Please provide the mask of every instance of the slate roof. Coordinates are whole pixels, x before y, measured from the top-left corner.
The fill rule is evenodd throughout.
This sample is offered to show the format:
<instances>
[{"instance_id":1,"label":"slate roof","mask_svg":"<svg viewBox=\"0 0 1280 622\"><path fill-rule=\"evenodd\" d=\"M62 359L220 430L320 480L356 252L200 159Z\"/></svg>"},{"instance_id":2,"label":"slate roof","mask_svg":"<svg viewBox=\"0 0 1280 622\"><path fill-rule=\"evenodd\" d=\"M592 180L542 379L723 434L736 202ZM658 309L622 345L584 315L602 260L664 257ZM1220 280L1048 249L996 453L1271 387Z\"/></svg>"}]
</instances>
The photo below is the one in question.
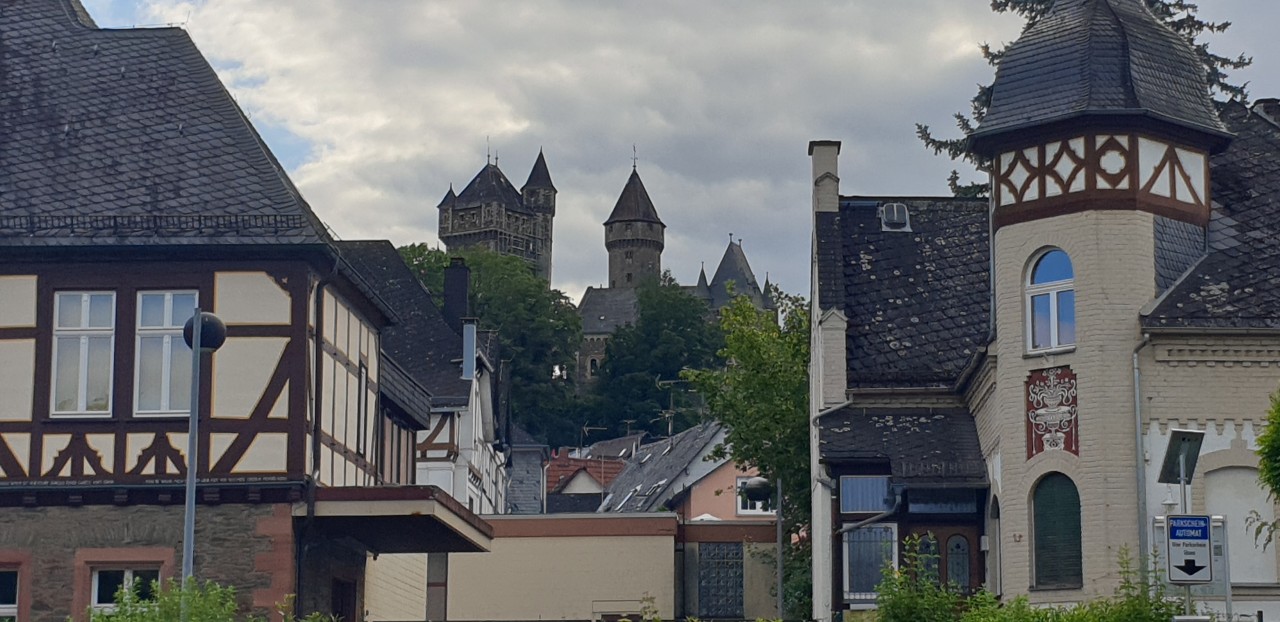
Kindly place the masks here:
<instances>
[{"instance_id":1,"label":"slate roof","mask_svg":"<svg viewBox=\"0 0 1280 622\"><path fill-rule=\"evenodd\" d=\"M989 255L988 204L986 200L943 198L841 197L839 213L816 213L819 302L824 310L837 309L848 319L847 344L848 386L852 388L952 387L969 363L987 343L989 331ZM907 204L911 230L882 231L879 206L890 202Z\"/></svg>"},{"instance_id":2,"label":"slate roof","mask_svg":"<svg viewBox=\"0 0 1280 622\"><path fill-rule=\"evenodd\" d=\"M949 484L969 484L977 486L986 484L986 467L981 453L974 419L966 409L869 409L846 407L819 418L819 451L821 459L828 462L888 462L893 483L908 485Z\"/></svg>"},{"instance_id":3,"label":"slate roof","mask_svg":"<svg viewBox=\"0 0 1280 622\"><path fill-rule=\"evenodd\" d=\"M540 150L526 182L523 188L547 188L555 190L555 186L552 182L543 152Z\"/></svg>"},{"instance_id":4,"label":"slate roof","mask_svg":"<svg viewBox=\"0 0 1280 622\"><path fill-rule=\"evenodd\" d=\"M342 256L397 311L401 321L384 329L381 334L381 349L391 358L415 381L431 392L433 405L437 407L464 406L469 403L471 382L461 379L460 359L462 351L462 338L451 329L434 303L430 292L421 284L389 241L345 241L335 243Z\"/></svg>"},{"instance_id":5,"label":"slate roof","mask_svg":"<svg viewBox=\"0 0 1280 622\"><path fill-rule=\"evenodd\" d=\"M723 438L723 427L717 422L707 421L668 438L641 446L626 466L608 488L609 499L599 510L603 512L642 512L659 511L684 488L677 488L678 480L696 470L709 472L727 460L697 465Z\"/></svg>"},{"instance_id":6,"label":"slate roof","mask_svg":"<svg viewBox=\"0 0 1280 622\"><path fill-rule=\"evenodd\" d=\"M542 479L543 474L542 470L545 446L539 451L531 451L527 448L536 447L514 442L508 466L509 483L505 495L508 512L514 514L538 514L542 512L544 493Z\"/></svg>"},{"instance_id":7,"label":"slate roof","mask_svg":"<svg viewBox=\"0 0 1280 622\"><path fill-rule=\"evenodd\" d=\"M730 241L709 285L712 298L711 304L713 309L718 309L728 304L737 295L747 295L757 307L762 307L764 302L760 286L748 262L740 242ZM734 291L732 297L727 289L730 281L734 282Z\"/></svg>"},{"instance_id":8,"label":"slate roof","mask_svg":"<svg viewBox=\"0 0 1280 622\"><path fill-rule=\"evenodd\" d=\"M584 293L578 307L582 323L582 330L585 335L613 334L620 326L636 322L638 313L638 300L635 288L588 288Z\"/></svg>"},{"instance_id":9,"label":"slate roof","mask_svg":"<svg viewBox=\"0 0 1280 622\"><path fill-rule=\"evenodd\" d=\"M1144 327L1154 328L1249 329L1280 329L1280 243L1280 174L1280 126L1257 106L1253 111L1238 103L1229 103L1223 108L1223 120L1236 137L1227 151L1211 157L1212 193L1214 204L1209 235L1209 252L1175 285L1143 320Z\"/></svg>"},{"instance_id":10,"label":"slate roof","mask_svg":"<svg viewBox=\"0 0 1280 622\"><path fill-rule=\"evenodd\" d=\"M523 209L523 199L521 194L511 183L496 164L489 163L479 172L456 198L456 203L465 206L475 205L496 202L510 209Z\"/></svg>"},{"instance_id":11,"label":"slate roof","mask_svg":"<svg viewBox=\"0 0 1280 622\"><path fill-rule=\"evenodd\" d=\"M610 215L604 224L607 225L615 222L630 221L650 222L659 224L663 224L638 174L634 168Z\"/></svg>"},{"instance_id":12,"label":"slate roof","mask_svg":"<svg viewBox=\"0 0 1280 622\"><path fill-rule=\"evenodd\" d=\"M1213 107L1202 63L1189 43L1161 23L1140 0L1057 0L1046 14L1014 43L1000 62L992 88L992 99L985 116L972 137L974 150L983 154L993 138L1032 126L1092 115L1136 115L1191 129L1221 140L1228 136Z\"/></svg>"},{"instance_id":13,"label":"slate roof","mask_svg":"<svg viewBox=\"0 0 1280 622\"><path fill-rule=\"evenodd\" d=\"M183 29L102 30L93 25L78 0L13 0L0 9L0 71L4 85L0 109L0 246L211 245L324 244L331 238Z\"/></svg>"},{"instance_id":14,"label":"slate roof","mask_svg":"<svg viewBox=\"0 0 1280 622\"><path fill-rule=\"evenodd\" d=\"M579 453L581 458L599 458L628 459L640 445L646 435L644 431L620 437L598 441L588 446Z\"/></svg>"}]
</instances>

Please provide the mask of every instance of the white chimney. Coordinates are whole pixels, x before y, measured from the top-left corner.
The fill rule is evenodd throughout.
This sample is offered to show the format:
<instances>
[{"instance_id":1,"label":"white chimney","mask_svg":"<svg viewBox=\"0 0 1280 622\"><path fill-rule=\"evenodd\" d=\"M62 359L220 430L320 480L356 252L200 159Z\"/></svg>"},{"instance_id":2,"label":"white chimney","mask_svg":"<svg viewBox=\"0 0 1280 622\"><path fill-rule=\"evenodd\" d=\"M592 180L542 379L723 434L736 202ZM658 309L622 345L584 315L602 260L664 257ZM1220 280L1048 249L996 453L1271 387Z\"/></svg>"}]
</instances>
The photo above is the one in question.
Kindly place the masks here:
<instances>
[{"instance_id":1,"label":"white chimney","mask_svg":"<svg viewBox=\"0 0 1280 622\"><path fill-rule=\"evenodd\" d=\"M812 160L813 190L813 212L837 212L839 208L839 193L838 156L841 146L841 141L824 140L809 142L809 154Z\"/></svg>"}]
</instances>

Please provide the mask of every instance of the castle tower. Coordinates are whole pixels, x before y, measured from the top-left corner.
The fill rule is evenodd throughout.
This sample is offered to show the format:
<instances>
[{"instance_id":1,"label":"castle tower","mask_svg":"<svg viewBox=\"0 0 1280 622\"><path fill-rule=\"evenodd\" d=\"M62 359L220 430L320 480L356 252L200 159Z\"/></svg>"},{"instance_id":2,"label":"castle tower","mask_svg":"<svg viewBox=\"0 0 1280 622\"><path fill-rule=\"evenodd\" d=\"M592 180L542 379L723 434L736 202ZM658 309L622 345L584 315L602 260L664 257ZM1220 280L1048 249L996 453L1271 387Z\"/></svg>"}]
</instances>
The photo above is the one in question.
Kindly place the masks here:
<instances>
[{"instance_id":1,"label":"castle tower","mask_svg":"<svg viewBox=\"0 0 1280 622\"><path fill-rule=\"evenodd\" d=\"M537 258L537 271L550 282L552 266L552 255L553 219L555 215L557 190L552 182L543 152L540 150L526 182L521 190L524 206L536 217L536 229L539 233L537 243L542 249Z\"/></svg>"},{"instance_id":2,"label":"castle tower","mask_svg":"<svg viewBox=\"0 0 1280 622\"><path fill-rule=\"evenodd\" d=\"M488 162L461 192L455 195L452 186L439 205L439 237L450 251L468 248L485 248L505 255L516 256L528 262L539 276L549 281L551 274L552 236L556 191L550 177L544 156L540 152L523 189L518 192L495 162Z\"/></svg>"},{"instance_id":3,"label":"castle tower","mask_svg":"<svg viewBox=\"0 0 1280 622\"><path fill-rule=\"evenodd\" d=\"M1116 558L1123 547L1136 555L1151 548L1150 512L1145 506L1144 452L1158 462L1165 448L1144 442L1134 403L1134 358L1144 339L1138 323L1142 310L1202 254L1211 207L1208 158L1230 141L1210 98L1203 65L1191 45L1160 22L1141 0L1057 0L1049 12L1015 43L999 65L988 112L971 139L970 150L991 161L992 286L995 340L988 350L999 362L992 399L975 412L984 456L992 467L989 533L995 536L988 558L1001 560L990 579L1006 586L1031 586L1032 602L1070 602L1110 593L1119 581Z\"/></svg>"},{"instance_id":4,"label":"castle tower","mask_svg":"<svg viewBox=\"0 0 1280 622\"><path fill-rule=\"evenodd\" d=\"M609 255L609 288L633 288L646 279L658 279L661 275L661 256L664 246L665 225L661 221L634 166L632 172L609 218L604 222L606 247Z\"/></svg>"}]
</instances>

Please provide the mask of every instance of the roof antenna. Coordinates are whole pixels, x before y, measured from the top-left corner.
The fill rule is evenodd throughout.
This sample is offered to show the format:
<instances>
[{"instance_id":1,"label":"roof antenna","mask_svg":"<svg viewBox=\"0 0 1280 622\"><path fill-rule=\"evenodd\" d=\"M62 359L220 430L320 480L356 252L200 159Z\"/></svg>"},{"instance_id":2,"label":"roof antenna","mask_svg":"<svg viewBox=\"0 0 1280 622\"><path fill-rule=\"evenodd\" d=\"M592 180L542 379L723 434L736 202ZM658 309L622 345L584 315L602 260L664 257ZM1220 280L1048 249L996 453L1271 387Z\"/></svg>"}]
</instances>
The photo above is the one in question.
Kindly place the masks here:
<instances>
[{"instance_id":1,"label":"roof antenna","mask_svg":"<svg viewBox=\"0 0 1280 622\"><path fill-rule=\"evenodd\" d=\"M638 158L637 153L636 146L633 142L633 171L635 171L637 167Z\"/></svg>"},{"instance_id":2,"label":"roof antenna","mask_svg":"<svg viewBox=\"0 0 1280 622\"><path fill-rule=\"evenodd\" d=\"M491 153L490 137L486 134L486 163L487 165L492 163L491 157Z\"/></svg>"}]
</instances>

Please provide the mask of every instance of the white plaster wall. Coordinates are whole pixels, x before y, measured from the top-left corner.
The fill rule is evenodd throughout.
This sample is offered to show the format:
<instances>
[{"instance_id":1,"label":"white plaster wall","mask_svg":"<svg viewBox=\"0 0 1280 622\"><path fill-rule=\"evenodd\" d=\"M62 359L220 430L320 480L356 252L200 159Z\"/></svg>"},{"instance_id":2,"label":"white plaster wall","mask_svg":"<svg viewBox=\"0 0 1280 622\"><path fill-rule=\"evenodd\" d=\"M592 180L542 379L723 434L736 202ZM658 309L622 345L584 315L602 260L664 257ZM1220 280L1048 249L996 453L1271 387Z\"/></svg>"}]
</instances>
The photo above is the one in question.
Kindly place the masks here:
<instances>
[{"instance_id":1,"label":"white plaster wall","mask_svg":"<svg viewBox=\"0 0 1280 622\"><path fill-rule=\"evenodd\" d=\"M215 308L220 318L228 325L243 324L273 324L278 325L291 323L290 310L290 295L265 272L217 272L215 276Z\"/></svg>"},{"instance_id":2,"label":"white plaster wall","mask_svg":"<svg viewBox=\"0 0 1280 622\"><path fill-rule=\"evenodd\" d=\"M0 399L0 421L31 421L33 408L35 344L35 340L8 340L0 342L0 387L3 387L3 399Z\"/></svg>"},{"instance_id":3,"label":"white plaster wall","mask_svg":"<svg viewBox=\"0 0 1280 622\"><path fill-rule=\"evenodd\" d=\"M216 418L247 419L262 397L280 362L289 339L281 337L238 337L228 339L214 358L212 417ZM281 394L277 403L282 402L287 413L288 392Z\"/></svg>"},{"instance_id":4,"label":"white plaster wall","mask_svg":"<svg viewBox=\"0 0 1280 622\"><path fill-rule=\"evenodd\" d=\"M0 327L32 327L36 325L36 308L37 286L38 280L36 276L18 275L16 276L0 276Z\"/></svg>"}]
</instances>

